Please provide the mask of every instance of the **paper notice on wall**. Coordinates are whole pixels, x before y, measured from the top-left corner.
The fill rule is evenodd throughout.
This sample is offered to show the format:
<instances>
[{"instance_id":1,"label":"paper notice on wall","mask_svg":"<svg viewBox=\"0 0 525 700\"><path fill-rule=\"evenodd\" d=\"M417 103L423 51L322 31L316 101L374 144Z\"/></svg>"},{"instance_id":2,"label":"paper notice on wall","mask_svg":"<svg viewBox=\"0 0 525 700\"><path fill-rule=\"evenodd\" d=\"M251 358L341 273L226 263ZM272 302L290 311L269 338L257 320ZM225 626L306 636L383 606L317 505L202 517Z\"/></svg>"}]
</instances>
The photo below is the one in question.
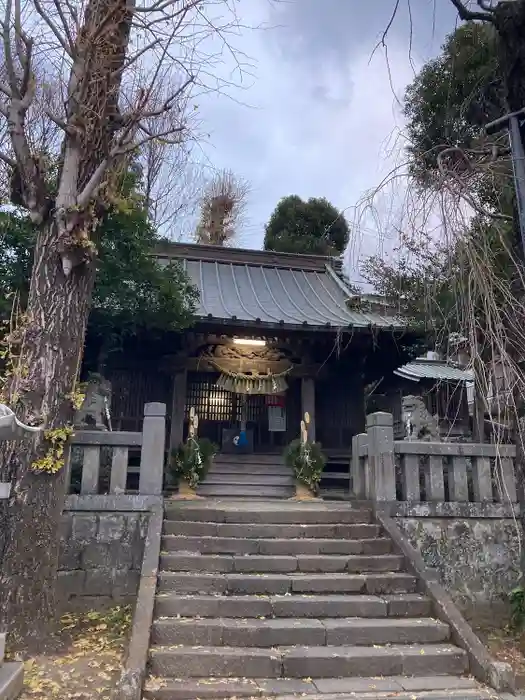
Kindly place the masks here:
<instances>
[{"instance_id":1,"label":"paper notice on wall","mask_svg":"<svg viewBox=\"0 0 525 700\"><path fill-rule=\"evenodd\" d=\"M268 416L269 432L282 432L286 431L286 409L282 406L268 406Z\"/></svg>"}]
</instances>

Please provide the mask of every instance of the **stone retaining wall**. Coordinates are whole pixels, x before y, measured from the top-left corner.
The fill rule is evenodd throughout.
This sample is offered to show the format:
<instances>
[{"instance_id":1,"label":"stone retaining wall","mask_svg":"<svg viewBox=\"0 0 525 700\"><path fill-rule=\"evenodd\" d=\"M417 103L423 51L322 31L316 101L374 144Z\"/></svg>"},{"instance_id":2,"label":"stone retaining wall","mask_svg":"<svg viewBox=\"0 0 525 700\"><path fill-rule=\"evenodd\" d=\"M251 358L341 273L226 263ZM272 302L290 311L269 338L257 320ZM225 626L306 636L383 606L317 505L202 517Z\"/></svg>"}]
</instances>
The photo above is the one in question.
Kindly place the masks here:
<instances>
[{"instance_id":1,"label":"stone retaining wall","mask_svg":"<svg viewBox=\"0 0 525 700\"><path fill-rule=\"evenodd\" d=\"M117 603L125 604L134 602L138 590L149 512L116 512L67 510L63 513L59 567L59 595L63 608L97 608Z\"/></svg>"},{"instance_id":2,"label":"stone retaining wall","mask_svg":"<svg viewBox=\"0 0 525 700\"><path fill-rule=\"evenodd\" d=\"M484 508L471 504L448 503L442 504L421 504L413 505L406 503L404 512L395 518L413 546L419 551L426 565L437 571L443 584L467 618L480 625L493 621L495 615L500 620L508 616L509 609L508 594L518 584L520 567L520 542L522 535L519 515L510 507L489 504Z\"/></svg>"}]
</instances>

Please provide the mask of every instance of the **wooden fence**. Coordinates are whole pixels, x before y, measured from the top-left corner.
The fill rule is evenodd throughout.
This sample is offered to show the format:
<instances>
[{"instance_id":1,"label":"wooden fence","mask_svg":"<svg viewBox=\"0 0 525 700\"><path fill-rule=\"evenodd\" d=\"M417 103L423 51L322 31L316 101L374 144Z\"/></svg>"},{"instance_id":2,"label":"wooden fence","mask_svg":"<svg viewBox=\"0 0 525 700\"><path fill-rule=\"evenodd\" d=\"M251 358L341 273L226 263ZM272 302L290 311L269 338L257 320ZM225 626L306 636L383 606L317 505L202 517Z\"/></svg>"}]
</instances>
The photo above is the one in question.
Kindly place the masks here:
<instances>
[{"instance_id":1,"label":"wooden fence","mask_svg":"<svg viewBox=\"0 0 525 700\"><path fill-rule=\"evenodd\" d=\"M163 487L165 452L166 420L166 405L161 403L146 403L144 409L143 432L76 430L71 441L72 448L68 468L73 486L77 476L75 468L79 467L79 492L83 495L105 492L118 495L126 492L130 476L138 476L138 485L132 491L145 495L161 495ZM108 488L104 489L101 485L102 467L106 468L105 461L109 469Z\"/></svg>"},{"instance_id":2,"label":"wooden fence","mask_svg":"<svg viewBox=\"0 0 525 700\"><path fill-rule=\"evenodd\" d=\"M515 464L516 446L508 445L411 441L394 441L393 416L387 413L375 413L367 416L367 432L354 436L352 444L352 488L356 497L376 501L507 503L517 503Z\"/></svg>"}]
</instances>

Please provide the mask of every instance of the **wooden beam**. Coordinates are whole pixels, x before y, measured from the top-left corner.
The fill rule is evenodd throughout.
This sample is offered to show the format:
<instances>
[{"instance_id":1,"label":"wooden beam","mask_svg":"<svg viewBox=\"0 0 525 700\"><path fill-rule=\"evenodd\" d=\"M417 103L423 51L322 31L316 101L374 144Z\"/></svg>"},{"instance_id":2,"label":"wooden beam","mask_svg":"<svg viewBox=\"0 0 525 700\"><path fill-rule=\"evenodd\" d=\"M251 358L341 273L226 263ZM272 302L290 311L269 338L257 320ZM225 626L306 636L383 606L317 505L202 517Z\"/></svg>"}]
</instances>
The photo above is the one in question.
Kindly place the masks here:
<instances>
[{"instance_id":1,"label":"wooden beam","mask_svg":"<svg viewBox=\"0 0 525 700\"><path fill-rule=\"evenodd\" d=\"M186 399L187 375L186 368L174 374L173 383L173 395L171 411L171 421L170 444L171 449L177 448L182 443L183 439L184 418Z\"/></svg>"},{"instance_id":2,"label":"wooden beam","mask_svg":"<svg viewBox=\"0 0 525 700\"><path fill-rule=\"evenodd\" d=\"M261 361L249 362L247 361L242 363L238 360L230 360L220 359L219 363L221 367L228 371L235 372L242 372L257 371L261 374L265 374L269 371L273 374L277 374L284 371L290 366L288 360L278 361ZM173 367L185 368L189 371L210 372L215 372L219 371L215 365L207 360L202 358L186 358L184 362L178 363ZM293 366L289 374L290 377L317 376L322 371L323 365L315 362L314 364L298 365Z\"/></svg>"}]
</instances>

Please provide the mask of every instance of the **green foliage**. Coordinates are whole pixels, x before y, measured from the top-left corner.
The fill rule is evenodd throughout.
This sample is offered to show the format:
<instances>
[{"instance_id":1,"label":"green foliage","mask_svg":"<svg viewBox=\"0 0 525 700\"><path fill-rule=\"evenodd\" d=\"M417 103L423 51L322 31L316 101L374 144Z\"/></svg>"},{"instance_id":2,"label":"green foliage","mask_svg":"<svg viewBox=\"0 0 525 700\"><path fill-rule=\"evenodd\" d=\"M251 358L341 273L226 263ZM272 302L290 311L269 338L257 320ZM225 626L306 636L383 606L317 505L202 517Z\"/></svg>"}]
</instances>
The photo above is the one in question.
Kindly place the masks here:
<instances>
[{"instance_id":1,"label":"green foliage","mask_svg":"<svg viewBox=\"0 0 525 700\"><path fill-rule=\"evenodd\" d=\"M202 480L205 476L218 449L216 445L206 438L199 438L189 437L187 441L172 451L169 469L172 477L184 479L189 484L191 488L195 488Z\"/></svg>"},{"instance_id":2,"label":"green foliage","mask_svg":"<svg viewBox=\"0 0 525 700\"><path fill-rule=\"evenodd\" d=\"M305 442L298 438L289 444L284 453L284 459L286 464L293 469L294 473L296 479L310 488L312 492L316 492L323 471L326 463L326 459L319 443Z\"/></svg>"},{"instance_id":3,"label":"green foliage","mask_svg":"<svg viewBox=\"0 0 525 700\"><path fill-rule=\"evenodd\" d=\"M478 147L484 125L505 113L504 91L497 52L497 37L493 26L488 23L470 22L462 25L448 37L439 56L426 64L406 91L404 111L408 121L409 152L412 174L424 185L430 184L437 173L436 153L448 146L457 146L466 149Z\"/></svg>"},{"instance_id":4,"label":"green foliage","mask_svg":"<svg viewBox=\"0 0 525 700\"><path fill-rule=\"evenodd\" d=\"M420 232L402 234L403 246L396 259L368 258L362 269L363 276L380 293L394 300L403 314L408 315L425 334L429 345L440 345L453 332L462 332L474 315L478 332L485 333L488 289L493 304L499 305L509 287L509 275L515 267L509 254L515 245L512 225L481 213L482 209L512 215L514 199L513 187L506 161L476 169L480 151L488 148L483 125L505 113L503 82L501 78L495 30L490 24L466 23L448 37L439 56L426 64L408 88L405 97L405 115L407 119L409 168L422 197L433 196L435 187L444 187L437 163L438 152L452 145L468 152L474 175L468 172L465 186L480 205L480 210L462 232L452 220L447 237L439 240L434 233L425 239ZM462 176L460 156L452 154L446 166Z\"/></svg>"},{"instance_id":5,"label":"green foliage","mask_svg":"<svg viewBox=\"0 0 525 700\"><path fill-rule=\"evenodd\" d=\"M324 198L311 198L305 201L296 195L291 195L280 200L270 218L265 230L264 249L282 252L299 253L323 255L335 255L343 252L349 237L349 227L344 215Z\"/></svg>"},{"instance_id":6,"label":"green foliage","mask_svg":"<svg viewBox=\"0 0 525 700\"><path fill-rule=\"evenodd\" d=\"M146 209L138 187L138 174L131 168L122 179L119 196L114 197L98 231L98 267L88 327L88 340L98 339L107 349L125 335L134 333L143 327L164 330L176 330L187 327L192 321L197 294L180 264L173 263L163 268L153 256L154 248L159 238L149 221ZM22 309L27 298L36 230L27 217L13 212L0 212L0 318L7 318L11 311L13 291L19 293Z\"/></svg>"},{"instance_id":7,"label":"green foliage","mask_svg":"<svg viewBox=\"0 0 525 700\"><path fill-rule=\"evenodd\" d=\"M31 465L32 470L39 473L55 474L61 470L65 463L64 455L66 443L73 434L73 428L70 424L61 428L45 431L44 438L49 446L44 456Z\"/></svg>"},{"instance_id":8,"label":"green foliage","mask_svg":"<svg viewBox=\"0 0 525 700\"><path fill-rule=\"evenodd\" d=\"M525 626L525 588L520 586L513 589L510 594L509 598L511 609L511 619L510 624L513 629L518 632L522 632Z\"/></svg>"},{"instance_id":9,"label":"green foliage","mask_svg":"<svg viewBox=\"0 0 525 700\"><path fill-rule=\"evenodd\" d=\"M395 303L401 314L410 319L411 325L426 334L431 345L439 341L440 333L445 326L448 332L458 332L456 310L456 292L462 276L461 266L457 255L445 245L436 244L430 240L413 242L405 239L403 253L397 258L386 259L379 256L372 256L364 261L361 271L367 282L373 285L377 292Z\"/></svg>"},{"instance_id":10,"label":"green foliage","mask_svg":"<svg viewBox=\"0 0 525 700\"><path fill-rule=\"evenodd\" d=\"M105 217L99 248L99 263L93 298L93 307L90 322L90 331L105 335L109 332L132 333L143 327L172 330L187 327L191 322L197 294L179 263L172 263L163 268L152 255L158 237L147 219L146 213L141 207L125 211L113 210Z\"/></svg>"},{"instance_id":11,"label":"green foliage","mask_svg":"<svg viewBox=\"0 0 525 700\"><path fill-rule=\"evenodd\" d=\"M12 309L14 292L19 292L21 296L21 306L25 308L32 261L32 253L35 237L35 232L27 217L11 212L3 211L0 215L0 318L4 319L9 317Z\"/></svg>"}]
</instances>

